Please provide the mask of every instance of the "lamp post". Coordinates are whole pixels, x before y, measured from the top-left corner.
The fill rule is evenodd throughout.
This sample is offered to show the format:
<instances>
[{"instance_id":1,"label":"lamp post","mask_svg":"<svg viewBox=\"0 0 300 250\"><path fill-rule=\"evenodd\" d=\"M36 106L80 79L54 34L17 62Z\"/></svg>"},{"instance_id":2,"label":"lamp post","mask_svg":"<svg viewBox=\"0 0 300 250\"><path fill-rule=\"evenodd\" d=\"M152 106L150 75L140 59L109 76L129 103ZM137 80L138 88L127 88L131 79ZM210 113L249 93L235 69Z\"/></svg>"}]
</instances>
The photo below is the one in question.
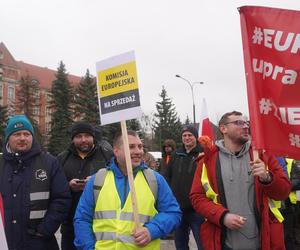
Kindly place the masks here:
<instances>
[{"instance_id":1,"label":"lamp post","mask_svg":"<svg viewBox=\"0 0 300 250\"><path fill-rule=\"evenodd\" d=\"M195 118L195 106L194 97L194 93L193 89L196 83L197 84L204 84L204 82L194 82L192 83L188 80L181 76L177 74L174 76L180 78L183 80L188 83L191 89L192 95L193 111L193 120L194 124L196 123Z\"/></svg>"}]
</instances>

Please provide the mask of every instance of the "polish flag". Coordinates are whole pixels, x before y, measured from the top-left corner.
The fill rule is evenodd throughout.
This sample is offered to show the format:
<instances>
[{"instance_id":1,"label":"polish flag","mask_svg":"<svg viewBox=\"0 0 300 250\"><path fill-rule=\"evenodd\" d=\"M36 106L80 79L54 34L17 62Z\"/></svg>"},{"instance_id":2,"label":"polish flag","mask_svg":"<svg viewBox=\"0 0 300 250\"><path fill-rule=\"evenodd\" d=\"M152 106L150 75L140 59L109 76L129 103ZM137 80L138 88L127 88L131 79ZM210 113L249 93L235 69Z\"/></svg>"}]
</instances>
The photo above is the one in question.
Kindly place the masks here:
<instances>
[{"instance_id":1,"label":"polish flag","mask_svg":"<svg viewBox=\"0 0 300 250\"><path fill-rule=\"evenodd\" d=\"M213 129L210 122L208 115L207 107L206 103L205 98L203 98L201 112L200 120L199 125L199 136L208 136L212 141L214 140L214 136Z\"/></svg>"}]
</instances>

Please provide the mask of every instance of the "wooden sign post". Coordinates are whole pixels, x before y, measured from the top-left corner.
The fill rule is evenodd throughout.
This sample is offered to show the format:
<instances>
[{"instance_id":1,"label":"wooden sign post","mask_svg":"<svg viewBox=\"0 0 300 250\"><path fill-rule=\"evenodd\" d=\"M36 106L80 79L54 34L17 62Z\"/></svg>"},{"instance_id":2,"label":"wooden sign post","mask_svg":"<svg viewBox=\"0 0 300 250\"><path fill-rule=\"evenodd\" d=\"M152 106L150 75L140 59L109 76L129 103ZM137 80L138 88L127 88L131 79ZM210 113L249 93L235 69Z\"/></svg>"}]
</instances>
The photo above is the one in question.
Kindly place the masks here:
<instances>
[{"instance_id":1,"label":"wooden sign post","mask_svg":"<svg viewBox=\"0 0 300 250\"><path fill-rule=\"evenodd\" d=\"M119 122L121 123L122 135L123 142L125 153L126 165L132 203L135 227L136 229L140 226L139 221L137 201L134 183L128 138L126 123L126 120L134 119L142 116L142 111L140 105L140 101L137 76L134 52L132 51L103 60L96 63L97 77L97 85L101 125Z\"/></svg>"}]
</instances>

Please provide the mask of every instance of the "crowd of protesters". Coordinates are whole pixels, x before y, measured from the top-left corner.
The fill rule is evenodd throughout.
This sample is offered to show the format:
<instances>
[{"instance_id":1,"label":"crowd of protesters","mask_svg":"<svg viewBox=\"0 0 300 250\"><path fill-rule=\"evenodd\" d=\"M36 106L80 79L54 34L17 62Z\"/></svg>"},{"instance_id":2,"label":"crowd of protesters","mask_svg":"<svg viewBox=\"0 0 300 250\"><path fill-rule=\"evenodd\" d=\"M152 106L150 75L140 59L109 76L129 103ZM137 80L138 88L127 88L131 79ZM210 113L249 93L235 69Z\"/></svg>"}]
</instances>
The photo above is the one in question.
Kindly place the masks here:
<instances>
[{"instance_id":1,"label":"crowd of protesters","mask_svg":"<svg viewBox=\"0 0 300 250\"><path fill-rule=\"evenodd\" d=\"M60 228L62 236L61 250L90 249L137 249L156 250L160 249L160 240L172 236L177 250L188 250L190 233L192 232L198 250L251 250L296 249L300 242L295 231L299 224L299 208L295 191L300 190L300 161L282 157L276 157L266 151L254 151L251 146L249 131L249 124L241 112L233 111L223 115L219 122L219 129L224 138L214 141L207 137L199 137L197 128L192 125L184 125L181 134L182 145L177 147L172 139L165 140L162 146L163 151L160 165L150 153L145 151L142 141L135 131L128 130L128 142L138 210L134 208L127 167L122 134L116 133L112 148L105 140L97 140L94 127L85 121L75 122L71 128L71 145L56 157L42 151L35 137L33 126L25 115L17 115L10 118L6 126L3 151L0 161L0 191L2 196L4 225L8 249L23 250L52 250L59 249L54 233Z\"/></svg>"}]
</instances>

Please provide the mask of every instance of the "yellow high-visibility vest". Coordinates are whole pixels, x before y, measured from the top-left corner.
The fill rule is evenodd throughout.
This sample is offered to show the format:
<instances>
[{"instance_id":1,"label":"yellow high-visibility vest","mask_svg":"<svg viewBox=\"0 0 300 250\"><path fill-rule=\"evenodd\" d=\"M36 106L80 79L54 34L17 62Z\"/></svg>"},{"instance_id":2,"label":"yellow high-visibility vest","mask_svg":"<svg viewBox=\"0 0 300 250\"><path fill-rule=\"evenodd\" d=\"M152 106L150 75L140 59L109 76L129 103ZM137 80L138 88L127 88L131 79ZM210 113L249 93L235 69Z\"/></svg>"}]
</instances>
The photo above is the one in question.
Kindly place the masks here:
<instances>
[{"instance_id":1,"label":"yellow high-visibility vest","mask_svg":"<svg viewBox=\"0 0 300 250\"><path fill-rule=\"evenodd\" d=\"M160 240L158 239L151 241L146 247L139 247L134 244L134 239L131 235L134 229L133 210L132 206L131 193L129 193L122 209L121 207L121 203L115 183L113 171L108 170L106 174L104 182L97 199L95 203L96 204L94 214L93 223L92 227L96 238L95 249L116 250L133 250L137 249L150 250L160 250ZM149 221L157 214L157 210L155 208L155 198L141 170L136 175L134 182L136 189L137 202L139 211L139 218L141 226Z\"/></svg>"},{"instance_id":2,"label":"yellow high-visibility vest","mask_svg":"<svg viewBox=\"0 0 300 250\"><path fill-rule=\"evenodd\" d=\"M201 182L204 189L206 193L206 197L213 201L214 203L219 204L218 201L218 195L212 188L209 182L207 174L207 169L205 164L203 163L202 173L201 178ZM284 220L284 219L279 209L281 206L281 201L278 201L268 198L269 209L280 223Z\"/></svg>"},{"instance_id":3,"label":"yellow high-visibility vest","mask_svg":"<svg viewBox=\"0 0 300 250\"><path fill-rule=\"evenodd\" d=\"M292 164L294 160L289 158L286 158L287 166L287 170L289 179L291 178L291 174ZM295 191L291 191L289 195L290 202L293 204L296 204L297 202L297 198L296 193Z\"/></svg>"}]
</instances>

